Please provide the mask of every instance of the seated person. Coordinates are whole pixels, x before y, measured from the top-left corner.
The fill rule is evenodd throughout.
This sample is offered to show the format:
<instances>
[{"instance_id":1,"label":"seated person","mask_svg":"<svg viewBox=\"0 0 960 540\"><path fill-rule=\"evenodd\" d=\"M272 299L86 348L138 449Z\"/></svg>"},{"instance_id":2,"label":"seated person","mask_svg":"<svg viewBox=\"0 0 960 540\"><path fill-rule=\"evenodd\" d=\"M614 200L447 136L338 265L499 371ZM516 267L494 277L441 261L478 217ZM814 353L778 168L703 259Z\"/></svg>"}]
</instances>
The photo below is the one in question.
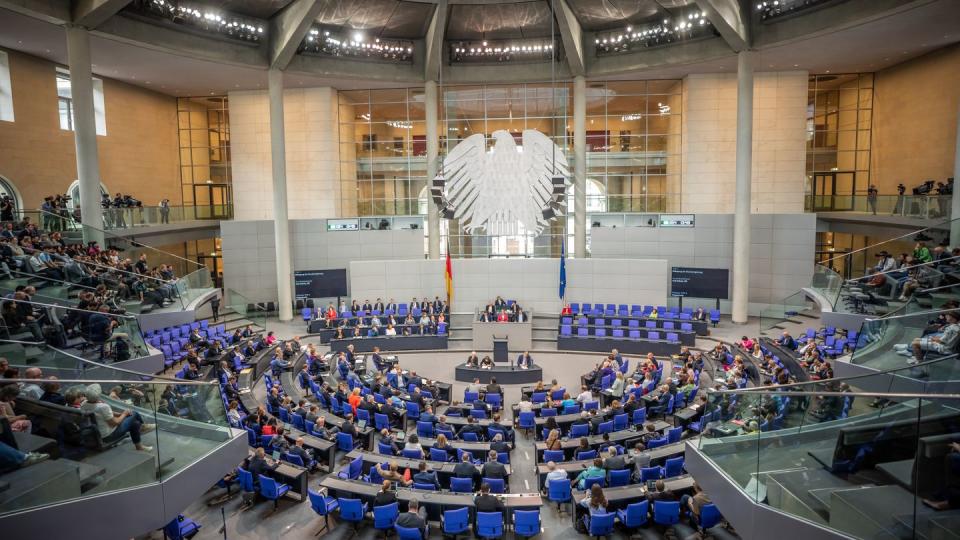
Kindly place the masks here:
<instances>
[{"instance_id":1,"label":"seated person","mask_svg":"<svg viewBox=\"0 0 960 540\"><path fill-rule=\"evenodd\" d=\"M479 495L474 499L475 513L504 512L504 506L500 499L490 494L490 486L485 483L481 485ZM476 526L476 522L474 522L474 532L477 533Z\"/></svg>"},{"instance_id":2,"label":"seated person","mask_svg":"<svg viewBox=\"0 0 960 540\"><path fill-rule=\"evenodd\" d=\"M398 515L396 522L397 526L408 528L414 528L419 530L423 538L427 538L428 534L428 530L426 520L426 509L420 509L417 500L411 500L408 504L408 510Z\"/></svg>"},{"instance_id":3,"label":"seated person","mask_svg":"<svg viewBox=\"0 0 960 540\"><path fill-rule=\"evenodd\" d=\"M428 470L427 464L425 461L421 461L418 466L418 472L412 476L414 483L432 485L436 491L440 491L441 487L435 471Z\"/></svg>"},{"instance_id":4,"label":"seated person","mask_svg":"<svg viewBox=\"0 0 960 540\"><path fill-rule=\"evenodd\" d=\"M532 366L533 362L532 358L527 350L525 351L517 357L517 367L521 369L528 369Z\"/></svg>"},{"instance_id":5,"label":"seated person","mask_svg":"<svg viewBox=\"0 0 960 540\"><path fill-rule=\"evenodd\" d=\"M908 359L909 364L916 364L923 360L926 352L933 352L940 355L945 355L954 352L960 340L960 327L959 323L960 315L952 311L944 315L947 323L939 334L934 334L914 339L910 346L912 353ZM896 344L893 349L906 356L910 353L903 344Z\"/></svg>"},{"instance_id":6,"label":"seated person","mask_svg":"<svg viewBox=\"0 0 960 540\"><path fill-rule=\"evenodd\" d=\"M472 351L468 357L466 362L466 366L475 368L479 366L479 358L476 351Z\"/></svg>"},{"instance_id":7,"label":"seated person","mask_svg":"<svg viewBox=\"0 0 960 540\"><path fill-rule=\"evenodd\" d=\"M923 499L923 503L936 510L944 510L960 508L960 477L960 442L951 442L949 452L944 455L944 467L945 489L932 497Z\"/></svg>"},{"instance_id":8,"label":"seated person","mask_svg":"<svg viewBox=\"0 0 960 540\"><path fill-rule=\"evenodd\" d=\"M100 391L96 388L89 388L86 392L86 402L81 406L81 410L93 413L101 436L106 442L113 442L129 434L135 448L140 451L152 451L152 447L142 444L141 435L156 428L156 424L144 423L139 413L127 409L121 413L115 413L109 405L101 401Z\"/></svg>"},{"instance_id":9,"label":"seated person","mask_svg":"<svg viewBox=\"0 0 960 540\"><path fill-rule=\"evenodd\" d=\"M598 456L589 467L581 472L571 483L576 489L583 490L585 489L585 483L587 479L600 478L606 478L606 472L603 467L603 461Z\"/></svg>"},{"instance_id":10,"label":"seated person","mask_svg":"<svg viewBox=\"0 0 960 540\"><path fill-rule=\"evenodd\" d=\"M403 450L410 452L415 452L419 453L420 459L423 459L424 455L423 449L419 442L419 437L415 434L410 434L405 443Z\"/></svg>"},{"instance_id":11,"label":"seated person","mask_svg":"<svg viewBox=\"0 0 960 540\"><path fill-rule=\"evenodd\" d=\"M559 481L568 482L568 472L564 469L558 468L555 462L549 461L547 465L548 472L545 478L544 487L544 491L548 491L550 483L554 481L561 482Z\"/></svg>"},{"instance_id":12,"label":"seated person","mask_svg":"<svg viewBox=\"0 0 960 540\"><path fill-rule=\"evenodd\" d=\"M607 501L600 485L594 484L590 490L580 502L577 511L581 515L580 519L584 529L589 529L590 524L590 520L594 515L607 513Z\"/></svg>"},{"instance_id":13,"label":"seated person","mask_svg":"<svg viewBox=\"0 0 960 540\"><path fill-rule=\"evenodd\" d=\"M394 482L406 486L408 486L413 483L404 479L404 475L399 472L399 464L395 461L391 461L387 469L383 469L380 463L375 465L376 471L384 480L390 480Z\"/></svg>"},{"instance_id":14,"label":"seated person","mask_svg":"<svg viewBox=\"0 0 960 540\"><path fill-rule=\"evenodd\" d=\"M471 453L467 452L463 452L461 458L461 462L454 466L454 476L458 478L470 478L474 480L474 486L479 476L479 472L471 460Z\"/></svg>"},{"instance_id":15,"label":"seated person","mask_svg":"<svg viewBox=\"0 0 960 540\"><path fill-rule=\"evenodd\" d=\"M389 480L383 480L380 491L378 491L371 506L375 508L392 504L397 502L396 494L392 488L392 482Z\"/></svg>"},{"instance_id":16,"label":"seated person","mask_svg":"<svg viewBox=\"0 0 960 540\"><path fill-rule=\"evenodd\" d=\"M480 368L485 369L492 369L495 365L493 359L489 355L485 355L483 359L481 360L480 364Z\"/></svg>"}]
</instances>

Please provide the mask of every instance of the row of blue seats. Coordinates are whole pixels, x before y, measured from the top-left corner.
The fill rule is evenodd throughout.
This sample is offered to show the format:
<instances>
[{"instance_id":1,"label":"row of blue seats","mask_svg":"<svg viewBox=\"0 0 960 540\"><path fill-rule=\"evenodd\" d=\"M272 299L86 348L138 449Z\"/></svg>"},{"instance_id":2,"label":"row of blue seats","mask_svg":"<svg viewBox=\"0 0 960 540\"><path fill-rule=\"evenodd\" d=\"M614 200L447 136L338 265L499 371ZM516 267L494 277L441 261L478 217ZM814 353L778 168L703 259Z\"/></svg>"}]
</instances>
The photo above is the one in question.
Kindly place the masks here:
<instances>
[{"instance_id":1,"label":"row of blue seats","mask_svg":"<svg viewBox=\"0 0 960 540\"><path fill-rule=\"evenodd\" d=\"M688 307L684 308L646 305L642 307L638 305L631 305L628 310L628 304L605 304L599 303L591 305L590 303L571 303L570 307L573 314L579 314L599 316L603 315L610 316L623 316L644 317L648 316L656 309L659 318L690 319L694 313L693 309ZM719 322L720 312L716 308L708 311L711 322L715 319Z\"/></svg>"},{"instance_id":2,"label":"row of blue seats","mask_svg":"<svg viewBox=\"0 0 960 540\"><path fill-rule=\"evenodd\" d=\"M366 520L370 510L367 503L360 499L323 497L318 494L314 497L311 491L311 505L315 512L322 517L326 517L335 510L339 510L340 520L357 527ZM386 532L395 529L399 540L422 540L429 536L429 526L424 537L424 531L414 528L408 528L396 525L396 521L399 514L398 503L373 508L373 524L375 529ZM471 526L469 508L463 508L444 510L441 517L441 528L444 537L468 534ZM541 533L540 510L513 510L512 530L517 537L530 538ZM476 530L479 538L502 538L505 528L503 512L479 512L476 516ZM327 524L321 531L330 526Z\"/></svg>"},{"instance_id":3,"label":"row of blue seats","mask_svg":"<svg viewBox=\"0 0 960 540\"><path fill-rule=\"evenodd\" d=\"M396 315L405 317L408 313L418 318L424 311L419 307L415 307L409 311L407 304L398 304L397 310L390 309L380 310L372 310L346 311L340 312L338 318L347 319L358 317L383 316ZM306 321L314 318L314 310L308 307L303 307L301 311L302 318ZM325 318L322 311L317 311L317 318ZM444 313L450 312L445 309Z\"/></svg>"},{"instance_id":4,"label":"row of blue seats","mask_svg":"<svg viewBox=\"0 0 960 540\"><path fill-rule=\"evenodd\" d=\"M644 340L664 340L671 343L680 343L679 334L675 332L667 332L663 336L660 331L641 329L635 329L627 331L621 328L614 328L609 333L606 327L598 327L594 328L581 326L577 328L576 334L573 333L573 327L570 325L561 325L559 335L563 337L604 337Z\"/></svg>"},{"instance_id":5,"label":"row of blue seats","mask_svg":"<svg viewBox=\"0 0 960 540\"><path fill-rule=\"evenodd\" d=\"M581 327L606 327L636 329L641 328L641 321L637 319L629 319L625 326L622 319L611 319L608 325L607 320L603 318L595 318L592 322L586 317L581 317L576 322L576 326ZM648 329L681 330L679 331L690 332L695 331L691 322L681 322L678 327L677 322L671 321L647 320L643 322L642 327ZM561 325L572 325L574 322L572 317L561 317Z\"/></svg>"}]
</instances>

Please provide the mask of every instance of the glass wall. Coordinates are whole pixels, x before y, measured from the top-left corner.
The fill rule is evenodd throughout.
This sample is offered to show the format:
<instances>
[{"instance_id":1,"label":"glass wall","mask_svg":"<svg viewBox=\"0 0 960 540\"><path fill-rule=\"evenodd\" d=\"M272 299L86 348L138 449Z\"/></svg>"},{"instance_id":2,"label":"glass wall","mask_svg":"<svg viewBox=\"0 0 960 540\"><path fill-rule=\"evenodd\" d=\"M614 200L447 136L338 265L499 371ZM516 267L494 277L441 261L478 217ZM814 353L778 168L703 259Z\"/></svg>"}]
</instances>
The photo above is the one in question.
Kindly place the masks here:
<instances>
[{"instance_id":1,"label":"glass wall","mask_svg":"<svg viewBox=\"0 0 960 540\"><path fill-rule=\"evenodd\" d=\"M873 88L873 74L811 75L809 79L807 117L806 194L812 197L812 211L848 210L853 209L856 195L866 195L870 182L870 160Z\"/></svg>"}]
</instances>

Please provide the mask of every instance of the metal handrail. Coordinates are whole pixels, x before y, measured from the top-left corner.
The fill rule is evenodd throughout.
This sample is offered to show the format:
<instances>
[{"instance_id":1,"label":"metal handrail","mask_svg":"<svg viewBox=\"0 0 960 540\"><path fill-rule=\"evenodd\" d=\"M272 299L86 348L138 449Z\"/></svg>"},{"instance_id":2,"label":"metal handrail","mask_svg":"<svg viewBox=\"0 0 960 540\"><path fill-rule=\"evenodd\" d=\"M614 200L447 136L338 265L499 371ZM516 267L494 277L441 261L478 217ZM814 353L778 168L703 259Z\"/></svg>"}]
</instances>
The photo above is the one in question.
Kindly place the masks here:
<instances>
[{"instance_id":1,"label":"metal handrail","mask_svg":"<svg viewBox=\"0 0 960 540\"><path fill-rule=\"evenodd\" d=\"M17 303L23 303L50 308L77 311L94 314L102 314L98 311L92 311L68 306L49 304L38 302L21 300L13 298L3 298L2 301L9 301ZM136 320L137 316L121 314L107 313L107 316L127 319Z\"/></svg>"},{"instance_id":2,"label":"metal handrail","mask_svg":"<svg viewBox=\"0 0 960 540\"><path fill-rule=\"evenodd\" d=\"M923 232L935 229L942 225L951 223L955 220L948 219L924 228L907 233L900 236L888 239L878 243L851 251L845 253L831 258L824 261L819 264L827 263L840 258L849 256L849 255L874 248L879 245L898 240Z\"/></svg>"},{"instance_id":3,"label":"metal handrail","mask_svg":"<svg viewBox=\"0 0 960 540\"><path fill-rule=\"evenodd\" d=\"M73 287L86 288L84 289L96 290L96 288L83 285L63 280L61 280L40 275L16 270L9 270L10 273L23 275L39 279L46 281L51 281L68 285Z\"/></svg>"},{"instance_id":4,"label":"metal handrail","mask_svg":"<svg viewBox=\"0 0 960 540\"><path fill-rule=\"evenodd\" d=\"M960 259L960 256L953 256L947 258L941 259L937 261L933 261L922 263L886 271L884 272L877 272L858 278L847 280L849 282L859 282L860 280L879 275L887 275L891 273L907 271L926 266L932 266L935 268L937 264L947 261L958 259Z\"/></svg>"},{"instance_id":5,"label":"metal handrail","mask_svg":"<svg viewBox=\"0 0 960 540\"><path fill-rule=\"evenodd\" d=\"M141 377L148 377L162 381L180 384L184 382L188 383L193 382L201 382L199 381L188 381L184 379L180 379L173 377L168 377L164 375L157 375L140 372L112 365L105 364L78 356L55 347L47 345L48 348L66 356L82 362L86 364L90 364L96 367L108 369ZM220 384L215 381L201 381L205 384Z\"/></svg>"},{"instance_id":6,"label":"metal handrail","mask_svg":"<svg viewBox=\"0 0 960 540\"><path fill-rule=\"evenodd\" d=\"M803 391L779 392L775 390L754 391L755 389L750 389L752 394L775 396L814 396L867 397L893 398L910 399L928 399L932 398L941 399L953 399L960 400L960 394L941 394L919 393L897 393L867 392ZM749 389L721 390L708 389L706 394L737 394L746 392Z\"/></svg>"}]
</instances>

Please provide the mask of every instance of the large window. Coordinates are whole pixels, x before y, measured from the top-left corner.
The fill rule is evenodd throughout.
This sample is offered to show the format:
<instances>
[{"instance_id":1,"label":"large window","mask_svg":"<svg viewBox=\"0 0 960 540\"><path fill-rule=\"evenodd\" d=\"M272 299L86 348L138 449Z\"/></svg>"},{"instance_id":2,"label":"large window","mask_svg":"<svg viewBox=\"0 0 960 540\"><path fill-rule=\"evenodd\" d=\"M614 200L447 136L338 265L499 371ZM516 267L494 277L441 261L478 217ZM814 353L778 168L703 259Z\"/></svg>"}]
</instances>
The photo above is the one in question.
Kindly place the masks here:
<instances>
[{"instance_id":1,"label":"large window","mask_svg":"<svg viewBox=\"0 0 960 540\"><path fill-rule=\"evenodd\" d=\"M600 187L602 202L588 200L588 207L614 212L656 212L669 211L668 203L679 206L681 175L681 132L682 82L678 80L653 80L649 81L624 81L588 82L586 97L586 112L587 177Z\"/></svg>"},{"instance_id":2,"label":"large window","mask_svg":"<svg viewBox=\"0 0 960 540\"><path fill-rule=\"evenodd\" d=\"M9 65L9 58L6 52L0 51L0 121L14 122L14 116L12 88Z\"/></svg>"},{"instance_id":3,"label":"large window","mask_svg":"<svg viewBox=\"0 0 960 540\"><path fill-rule=\"evenodd\" d=\"M207 211L199 211L198 216L209 217L226 217L229 213L228 207L232 202L232 183L229 117L229 102L227 96L205 96L178 99L178 124L182 199L185 206L207 207Z\"/></svg>"},{"instance_id":4,"label":"large window","mask_svg":"<svg viewBox=\"0 0 960 540\"><path fill-rule=\"evenodd\" d=\"M70 82L70 72L62 68L56 68L56 80L60 128L64 130L73 131L75 127L74 114L74 104ZM93 91L96 134L103 136L107 134L106 129L103 84L100 79L93 78Z\"/></svg>"},{"instance_id":5,"label":"large window","mask_svg":"<svg viewBox=\"0 0 960 540\"><path fill-rule=\"evenodd\" d=\"M806 190L809 200L807 207L815 210L848 210L853 208L855 195L865 196L870 185L870 162L873 86L873 74L810 75L809 81L807 115Z\"/></svg>"}]
</instances>

